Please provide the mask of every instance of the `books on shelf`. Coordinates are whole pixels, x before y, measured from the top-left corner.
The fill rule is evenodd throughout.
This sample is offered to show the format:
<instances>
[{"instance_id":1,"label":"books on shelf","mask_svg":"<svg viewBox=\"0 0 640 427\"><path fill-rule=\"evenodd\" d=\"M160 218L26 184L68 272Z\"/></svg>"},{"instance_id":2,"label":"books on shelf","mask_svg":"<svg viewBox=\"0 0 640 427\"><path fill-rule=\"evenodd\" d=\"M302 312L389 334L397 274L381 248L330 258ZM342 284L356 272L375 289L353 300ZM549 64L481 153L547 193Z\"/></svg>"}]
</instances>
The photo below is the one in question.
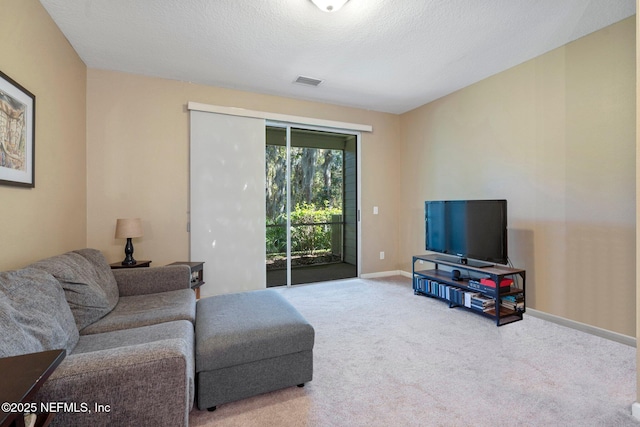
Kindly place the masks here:
<instances>
[{"instance_id":1,"label":"books on shelf","mask_svg":"<svg viewBox=\"0 0 640 427\"><path fill-rule=\"evenodd\" d=\"M477 294L471 298L471 308L474 309L485 312L494 308L495 308L495 300L482 294Z\"/></svg>"},{"instance_id":2,"label":"books on shelf","mask_svg":"<svg viewBox=\"0 0 640 427\"><path fill-rule=\"evenodd\" d=\"M433 280L428 279L423 277L414 277L414 290L431 296L435 296L441 298L446 298L447 292L446 285Z\"/></svg>"},{"instance_id":3,"label":"books on shelf","mask_svg":"<svg viewBox=\"0 0 640 427\"><path fill-rule=\"evenodd\" d=\"M491 298L485 297L482 293L439 282L438 281L416 276L414 279L414 291L416 291L431 296L446 300L453 304L477 309L484 311L495 306L495 301Z\"/></svg>"},{"instance_id":4,"label":"books on shelf","mask_svg":"<svg viewBox=\"0 0 640 427\"><path fill-rule=\"evenodd\" d=\"M522 294L504 296L500 298L500 304L501 306L514 311L524 311L524 294L520 293Z\"/></svg>"}]
</instances>

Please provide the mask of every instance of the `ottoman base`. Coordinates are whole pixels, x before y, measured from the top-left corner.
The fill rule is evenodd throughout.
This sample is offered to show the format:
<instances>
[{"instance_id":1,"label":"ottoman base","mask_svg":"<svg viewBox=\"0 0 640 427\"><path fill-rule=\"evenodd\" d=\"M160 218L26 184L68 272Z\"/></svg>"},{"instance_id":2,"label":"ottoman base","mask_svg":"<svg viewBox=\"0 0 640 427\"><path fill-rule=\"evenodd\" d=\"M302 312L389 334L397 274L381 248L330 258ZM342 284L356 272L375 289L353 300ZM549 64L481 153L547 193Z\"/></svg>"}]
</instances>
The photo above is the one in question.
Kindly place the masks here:
<instances>
[{"instance_id":1,"label":"ottoman base","mask_svg":"<svg viewBox=\"0 0 640 427\"><path fill-rule=\"evenodd\" d=\"M221 404L246 398L272 391L297 385L301 385L312 380L313 365L312 358L312 351L305 351L298 353L285 355L273 358L211 371L200 372L197 376L197 385L198 392L197 405L200 410L216 407Z\"/></svg>"}]
</instances>

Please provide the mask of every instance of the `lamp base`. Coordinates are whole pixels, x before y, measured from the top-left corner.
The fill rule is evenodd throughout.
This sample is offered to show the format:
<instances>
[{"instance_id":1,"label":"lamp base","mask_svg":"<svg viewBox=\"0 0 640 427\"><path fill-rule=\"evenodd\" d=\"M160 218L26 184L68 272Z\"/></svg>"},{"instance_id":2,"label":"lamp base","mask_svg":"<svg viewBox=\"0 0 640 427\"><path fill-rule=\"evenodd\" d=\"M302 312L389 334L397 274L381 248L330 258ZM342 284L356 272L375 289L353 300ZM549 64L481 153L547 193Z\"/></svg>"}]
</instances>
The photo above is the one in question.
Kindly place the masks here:
<instances>
[{"instance_id":1,"label":"lamp base","mask_svg":"<svg viewBox=\"0 0 640 427\"><path fill-rule=\"evenodd\" d=\"M122 265L132 266L137 264L137 261L133 258L132 253L133 255L134 250L131 238L127 238L127 242L125 246L125 251L124 251L126 256L124 260L122 261Z\"/></svg>"}]
</instances>

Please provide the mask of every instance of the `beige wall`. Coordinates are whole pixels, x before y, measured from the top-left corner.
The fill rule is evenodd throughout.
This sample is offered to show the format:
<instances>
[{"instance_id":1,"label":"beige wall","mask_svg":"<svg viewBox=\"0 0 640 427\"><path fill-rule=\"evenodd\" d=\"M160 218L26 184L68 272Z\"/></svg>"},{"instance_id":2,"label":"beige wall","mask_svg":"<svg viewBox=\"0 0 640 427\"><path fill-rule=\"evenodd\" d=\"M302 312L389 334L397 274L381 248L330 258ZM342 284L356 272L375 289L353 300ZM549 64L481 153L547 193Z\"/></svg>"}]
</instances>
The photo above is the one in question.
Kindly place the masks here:
<instances>
[{"instance_id":1,"label":"beige wall","mask_svg":"<svg viewBox=\"0 0 640 427\"><path fill-rule=\"evenodd\" d=\"M636 0L636 17L635 15L636 29L635 37L636 43L635 57L636 73L636 109L635 113L636 127L636 136L635 140L636 146L636 154L635 159L636 165L640 164L640 93L637 89L638 82L640 79L640 43L637 42L640 40L640 26L638 20L637 11L640 6L640 0ZM636 225L640 220L640 171L636 166ZM637 395L633 414L636 418L640 418L640 413L635 413L640 407L638 395L640 397L640 370L636 369ZM636 307L640 306L640 278L636 269L635 285L636 283L636 296L635 301ZM640 236L638 228L636 226L636 254L635 265L637 266L640 261ZM640 315L639 310L636 310L636 343L640 342ZM637 350L636 357L636 366L640 366L640 350Z\"/></svg>"},{"instance_id":2,"label":"beige wall","mask_svg":"<svg viewBox=\"0 0 640 427\"><path fill-rule=\"evenodd\" d=\"M185 107L189 101L372 125L374 131L362 135L363 273L393 270L397 269L397 232L399 169L397 145L399 116L329 105L115 72L89 69L87 81L88 237L88 246L103 250L111 263L123 258L124 241L114 239L115 222L118 217L139 217L143 219L145 237L134 240L135 259L151 259L155 266L189 258L189 236L186 230L189 206L189 115ZM379 206L379 215L372 215L373 206ZM379 251L385 251L385 260L379 260Z\"/></svg>"},{"instance_id":3,"label":"beige wall","mask_svg":"<svg viewBox=\"0 0 640 427\"><path fill-rule=\"evenodd\" d=\"M86 242L86 166L85 155L86 67L37 0L0 0L0 69L36 96L35 165L35 188L30 189L0 185L0 270L19 268L33 261L66 251L84 247Z\"/></svg>"},{"instance_id":4,"label":"beige wall","mask_svg":"<svg viewBox=\"0 0 640 427\"><path fill-rule=\"evenodd\" d=\"M403 269L410 271L411 254L424 252L423 201L433 199L504 198L508 200L510 257L514 266L527 269L527 305L534 309L635 337L635 16L403 115L401 119L402 143L400 162L402 166L400 213L400 261Z\"/></svg>"}]
</instances>

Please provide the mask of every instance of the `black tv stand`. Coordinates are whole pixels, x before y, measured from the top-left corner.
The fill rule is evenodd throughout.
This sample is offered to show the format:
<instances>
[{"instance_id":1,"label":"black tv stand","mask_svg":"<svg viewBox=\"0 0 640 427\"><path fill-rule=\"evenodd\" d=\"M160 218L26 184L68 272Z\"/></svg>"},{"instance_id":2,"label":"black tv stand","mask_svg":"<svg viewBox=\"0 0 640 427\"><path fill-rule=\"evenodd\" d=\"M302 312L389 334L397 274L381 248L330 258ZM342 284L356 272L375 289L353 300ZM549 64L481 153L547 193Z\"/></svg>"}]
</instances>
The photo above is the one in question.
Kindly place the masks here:
<instances>
[{"instance_id":1,"label":"black tv stand","mask_svg":"<svg viewBox=\"0 0 640 427\"><path fill-rule=\"evenodd\" d=\"M432 254L413 256L412 263L413 288L414 294L439 299L449 303L449 307L460 307L488 317L494 320L498 326L521 320L526 309L525 294L525 284L526 274L525 270L496 265L490 266L477 267L467 260L467 264L462 264L460 258ZM460 278L454 278L451 269L460 269L462 274ZM434 268L423 270L425 262L434 264ZM502 283L506 279L512 279L511 283L506 286L495 286ZM482 279L489 279L494 285L482 283Z\"/></svg>"},{"instance_id":2,"label":"black tv stand","mask_svg":"<svg viewBox=\"0 0 640 427\"><path fill-rule=\"evenodd\" d=\"M466 258L462 257L458 258L456 257L438 256L435 258L439 261L443 261L448 263L459 264L463 265L477 268L481 268L494 267L495 264L487 262L475 260L470 260Z\"/></svg>"}]
</instances>

